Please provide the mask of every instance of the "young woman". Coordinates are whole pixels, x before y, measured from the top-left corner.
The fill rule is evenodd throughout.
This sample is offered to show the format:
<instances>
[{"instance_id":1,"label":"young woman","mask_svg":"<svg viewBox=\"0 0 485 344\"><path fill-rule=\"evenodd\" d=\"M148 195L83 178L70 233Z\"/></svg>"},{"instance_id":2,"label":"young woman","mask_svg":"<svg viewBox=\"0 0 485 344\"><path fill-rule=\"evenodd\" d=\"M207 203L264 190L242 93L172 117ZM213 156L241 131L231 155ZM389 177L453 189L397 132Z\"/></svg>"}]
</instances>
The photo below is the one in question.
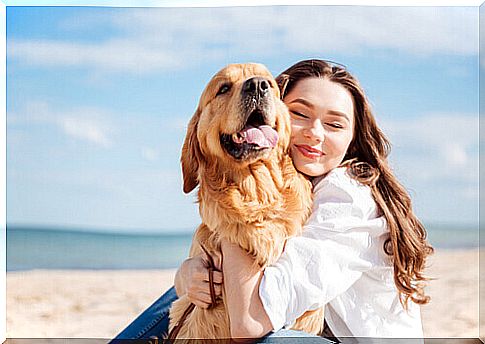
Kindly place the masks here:
<instances>
[{"instance_id":1,"label":"young woman","mask_svg":"<svg viewBox=\"0 0 485 344\"><path fill-rule=\"evenodd\" d=\"M356 79L343 68L319 60L301 61L281 74L277 79L292 120L291 153L296 169L314 179L314 204L312 214L301 237L290 238L280 259L264 271L254 271L252 260L238 246L222 243L224 284L233 337L257 337L290 324L305 312L325 305L325 318L329 328L335 336L373 337L423 337L419 305L429 302L422 289L425 258L433 249L426 243L426 231L413 213L409 196L394 176L387 162L389 143L377 125L363 91Z\"/></svg>"},{"instance_id":2,"label":"young woman","mask_svg":"<svg viewBox=\"0 0 485 344\"><path fill-rule=\"evenodd\" d=\"M306 225L302 236L289 239L278 262L264 270L255 269L252 259L237 246L223 242L222 247L223 260L222 273L216 274L217 294L225 287L232 337L258 338L289 325L306 311L325 306L326 334L331 336L376 337L423 337L419 306L429 301L423 290L425 258L433 251L426 241L426 231L412 211L410 197L394 176L388 164L389 143L377 125L365 95L357 80L342 67L320 60L307 60L296 63L277 77L283 99L290 111L292 123L291 154L296 168L311 178L314 186L314 202L312 214ZM185 261L177 273L175 283L177 294L187 294L198 307L208 307L210 300L205 257L200 256ZM163 302L170 303L167 297L159 300L117 338L149 337L149 333L160 334L162 324L153 314ZM133 329L139 330L137 322L145 321L147 330L134 334ZM157 315L164 319L168 310L164 310Z\"/></svg>"}]
</instances>

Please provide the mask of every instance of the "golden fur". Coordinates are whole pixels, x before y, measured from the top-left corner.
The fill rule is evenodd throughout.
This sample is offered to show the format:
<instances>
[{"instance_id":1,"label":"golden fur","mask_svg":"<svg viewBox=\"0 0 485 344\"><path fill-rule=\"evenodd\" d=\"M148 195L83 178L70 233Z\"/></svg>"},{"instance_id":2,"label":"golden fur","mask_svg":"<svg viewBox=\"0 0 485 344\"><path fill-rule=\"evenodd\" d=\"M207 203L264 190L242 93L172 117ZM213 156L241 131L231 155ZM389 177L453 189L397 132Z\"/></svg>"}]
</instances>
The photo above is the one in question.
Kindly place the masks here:
<instances>
[{"instance_id":1,"label":"golden fur","mask_svg":"<svg viewBox=\"0 0 485 344\"><path fill-rule=\"evenodd\" d=\"M311 186L308 179L296 171L288 154L291 127L287 108L280 99L278 86L271 75L264 66L257 64L234 64L226 67L216 74L203 91L198 107L189 124L181 158L185 193L190 192L199 184L198 200L202 223L194 235L190 256L201 254L200 243L210 252L220 251L220 240L224 238L237 244L255 258L256 263L263 267L273 263L280 255L287 238L298 235L311 210ZM241 92L244 82L255 77L269 81L270 87L266 109L266 123L276 130L279 138L276 146L254 157L238 160L225 151L221 143L220 135L235 133L246 124L241 122L246 120ZM224 300L208 310L196 307L186 320L177 338L230 338L229 320ZM305 313L295 324L294 328L318 334L323 326L323 309ZM187 297L183 296L173 304L170 313L170 331L190 304ZM222 85L230 85L230 90L218 95Z\"/></svg>"}]
</instances>

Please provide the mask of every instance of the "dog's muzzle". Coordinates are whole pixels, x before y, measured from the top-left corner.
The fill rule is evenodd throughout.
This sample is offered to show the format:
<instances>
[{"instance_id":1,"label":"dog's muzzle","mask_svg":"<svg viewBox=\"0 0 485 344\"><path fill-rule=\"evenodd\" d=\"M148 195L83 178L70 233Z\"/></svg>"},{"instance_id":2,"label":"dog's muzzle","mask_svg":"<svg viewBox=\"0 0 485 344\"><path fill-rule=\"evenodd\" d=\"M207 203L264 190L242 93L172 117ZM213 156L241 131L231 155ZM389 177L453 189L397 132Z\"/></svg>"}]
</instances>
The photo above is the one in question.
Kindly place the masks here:
<instances>
[{"instance_id":1,"label":"dog's muzzle","mask_svg":"<svg viewBox=\"0 0 485 344\"><path fill-rule=\"evenodd\" d=\"M267 79L260 77L254 77L244 81L241 91L241 129L235 133L229 134L222 134L220 138L221 144L227 153L237 160L244 160L261 157L266 152L275 147L278 141L278 135L275 129L271 125L270 115L274 110L274 99L271 95L271 85Z\"/></svg>"},{"instance_id":2,"label":"dog's muzzle","mask_svg":"<svg viewBox=\"0 0 485 344\"><path fill-rule=\"evenodd\" d=\"M269 94L270 90L270 85L269 81L264 78L260 77L254 77L245 81L243 85L241 90L243 98L246 97L250 97L261 98L265 97Z\"/></svg>"}]
</instances>

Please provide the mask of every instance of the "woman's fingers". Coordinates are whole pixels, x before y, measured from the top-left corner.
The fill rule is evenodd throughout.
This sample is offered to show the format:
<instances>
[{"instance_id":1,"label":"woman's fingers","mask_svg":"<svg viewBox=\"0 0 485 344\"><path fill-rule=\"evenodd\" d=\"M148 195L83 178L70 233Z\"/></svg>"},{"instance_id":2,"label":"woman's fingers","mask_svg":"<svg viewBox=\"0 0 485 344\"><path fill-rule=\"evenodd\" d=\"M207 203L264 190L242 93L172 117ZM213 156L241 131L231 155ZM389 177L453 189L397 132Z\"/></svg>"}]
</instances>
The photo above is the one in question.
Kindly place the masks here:
<instances>
[{"instance_id":1,"label":"woman's fingers","mask_svg":"<svg viewBox=\"0 0 485 344\"><path fill-rule=\"evenodd\" d=\"M211 304L210 295L207 295L203 293L194 293L196 294L191 293L187 293L187 297L189 301L193 303L197 306L201 308L207 309L210 305Z\"/></svg>"},{"instance_id":2,"label":"woman's fingers","mask_svg":"<svg viewBox=\"0 0 485 344\"><path fill-rule=\"evenodd\" d=\"M196 279L202 282L209 282L209 269L205 268L193 275ZM219 284L223 283L223 275L221 271L215 270L213 272L213 277L214 283Z\"/></svg>"},{"instance_id":3,"label":"woman's fingers","mask_svg":"<svg viewBox=\"0 0 485 344\"><path fill-rule=\"evenodd\" d=\"M221 271L215 270L213 272L213 279L214 283L219 284L223 283L223 275ZM203 281L205 282L209 282L209 271L208 269L204 272Z\"/></svg>"},{"instance_id":4,"label":"woman's fingers","mask_svg":"<svg viewBox=\"0 0 485 344\"><path fill-rule=\"evenodd\" d=\"M187 296L191 302L197 301L203 303L211 304L212 302L210 294L210 288L208 282L205 282L189 287L187 291ZM222 296L222 284L214 284L215 297L219 297Z\"/></svg>"},{"instance_id":5,"label":"woman's fingers","mask_svg":"<svg viewBox=\"0 0 485 344\"><path fill-rule=\"evenodd\" d=\"M221 271L219 271L215 270L213 273L213 277L214 283L218 284L222 284L223 282L223 275Z\"/></svg>"},{"instance_id":6,"label":"woman's fingers","mask_svg":"<svg viewBox=\"0 0 485 344\"><path fill-rule=\"evenodd\" d=\"M215 292L216 296L222 296L222 284L215 284Z\"/></svg>"},{"instance_id":7,"label":"woman's fingers","mask_svg":"<svg viewBox=\"0 0 485 344\"><path fill-rule=\"evenodd\" d=\"M213 261L215 266L214 266L216 270L222 271L222 259L223 261L222 253L220 252L213 252L212 255Z\"/></svg>"},{"instance_id":8,"label":"woman's fingers","mask_svg":"<svg viewBox=\"0 0 485 344\"><path fill-rule=\"evenodd\" d=\"M195 303L194 301L209 304L211 303L211 299L210 295L202 291L198 291L200 292L189 292L187 295L189 299L190 300Z\"/></svg>"},{"instance_id":9,"label":"woman's fingers","mask_svg":"<svg viewBox=\"0 0 485 344\"><path fill-rule=\"evenodd\" d=\"M190 293L193 295L200 293L202 293L210 296L210 289L209 282L201 282L200 284L194 285L189 288L188 289L188 293ZM214 289L216 296L221 296L222 294L222 284L218 283L214 283Z\"/></svg>"},{"instance_id":10,"label":"woman's fingers","mask_svg":"<svg viewBox=\"0 0 485 344\"><path fill-rule=\"evenodd\" d=\"M190 300L189 298L190 301L198 307L204 309L208 309L210 305L209 303L201 302L197 300Z\"/></svg>"},{"instance_id":11,"label":"woman's fingers","mask_svg":"<svg viewBox=\"0 0 485 344\"><path fill-rule=\"evenodd\" d=\"M210 266L211 264L210 262L212 261L216 270L222 270L222 262L223 256L222 258L222 253L217 251L212 251L208 253L204 251L201 255L206 264L206 266Z\"/></svg>"},{"instance_id":12,"label":"woman's fingers","mask_svg":"<svg viewBox=\"0 0 485 344\"><path fill-rule=\"evenodd\" d=\"M214 286L215 296L217 297L222 295L222 285L220 284L214 284ZM207 289L208 287L209 288L209 284L207 282ZM210 290L208 289L209 293L210 296Z\"/></svg>"},{"instance_id":13,"label":"woman's fingers","mask_svg":"<svg viewBox=\"0 0 485 344\"><path fill-rule=\"evenodd\" d=\"M187 296L190 302L194 303L197 306L203 308L207 308L212 304L212 300L210 294L208 290L208 283L207 285L207 289L205 290L190 290L187 292ZM218 284L219 285L215 285L215 291L216 297L217 297L221 296L222 292L222 285Z\"/></svg>"},{"instance_id":14,"label":"woman's fingers","mask_svg":"<svg viewBox=\"0 0 485 344\"><path fill-rule=\"evenodd\" d=\"M209 272L206 257L200 256L195 256L185 262L187 272L185 275L185 291L190 301L200 308L208 308L212 302L210 294L209 277ZM215 295L217 298L222 296L222 291L223 275L221 271L213 270L213 278ZM215 255L215 263L220 264L222 258L218 255Z\"/></svg>"}]
</instances>

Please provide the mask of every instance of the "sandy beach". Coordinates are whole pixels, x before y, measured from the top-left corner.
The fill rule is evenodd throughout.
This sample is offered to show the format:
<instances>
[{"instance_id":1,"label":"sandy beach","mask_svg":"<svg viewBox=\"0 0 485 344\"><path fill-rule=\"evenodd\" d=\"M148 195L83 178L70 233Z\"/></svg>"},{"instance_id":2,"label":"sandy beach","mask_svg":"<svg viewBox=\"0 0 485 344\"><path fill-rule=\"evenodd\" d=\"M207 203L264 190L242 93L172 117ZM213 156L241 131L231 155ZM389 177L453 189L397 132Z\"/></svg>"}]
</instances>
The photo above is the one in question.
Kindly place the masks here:
<instances>
[{"instance_id":1,"label":"sandy beach","mask_svg":"<svg viewBox=\"0 0 485 344\"><path fill-rule=\"evenodd\" d=\"M111 338L115 335L173 284L175 270L145 271L114 271L39 270L24 272L7 272L7 338ZM478 337L479 259L477 249L461 250L448 250L438 249L429 261L429 267L427 275L436 279L429 283L428 292L432 299L431 303L421 308L425 337Z\"/></svg>"}]
</instances>

